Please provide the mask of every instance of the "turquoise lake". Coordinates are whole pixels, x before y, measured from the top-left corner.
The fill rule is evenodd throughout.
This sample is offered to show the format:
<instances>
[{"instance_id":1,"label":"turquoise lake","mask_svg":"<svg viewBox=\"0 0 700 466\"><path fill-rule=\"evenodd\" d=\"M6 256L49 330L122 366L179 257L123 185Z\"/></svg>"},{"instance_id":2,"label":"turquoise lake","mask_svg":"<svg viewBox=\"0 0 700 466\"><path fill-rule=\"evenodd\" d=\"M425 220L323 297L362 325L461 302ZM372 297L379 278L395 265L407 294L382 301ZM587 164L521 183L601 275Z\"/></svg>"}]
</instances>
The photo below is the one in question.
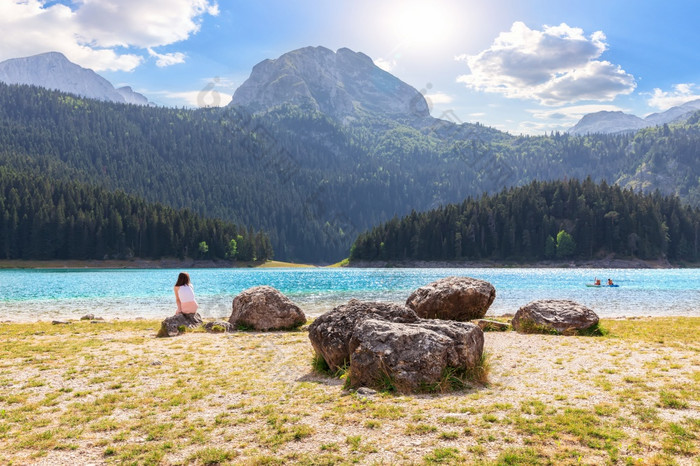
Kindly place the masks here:
<instances>
[{"instance_id":1,"label":"turquoise lake","mask_svg":"<svg viewBox=\"0 0 700 466\"><path fill-rule=\"evenodd\" d=\"M489 281L496 287L497 296L489 311L490 315L513 313L522 305L537 299L571 299L591 307L602 317L687 315L700 316L700 269L659 269L651 270L629 269L543 269L521 268L401 269L319 269L197 269L189 270L203 317L229 317L233 297L242 290L257 285L270 285L285 293L310 316L316 316L352 298L402 303L414 289L439 278L453 275L473 277ZM109 319L162 318L175 312L175 306L172 288L180 270L156 269L145 270L83 269L52 269L48 270L0 270L0 321L31 321L78 317L90 313ZM603 279L612 278L620 288L587 288L584 284L592 282L594 277Z\"/></svg>"}]
</instances>

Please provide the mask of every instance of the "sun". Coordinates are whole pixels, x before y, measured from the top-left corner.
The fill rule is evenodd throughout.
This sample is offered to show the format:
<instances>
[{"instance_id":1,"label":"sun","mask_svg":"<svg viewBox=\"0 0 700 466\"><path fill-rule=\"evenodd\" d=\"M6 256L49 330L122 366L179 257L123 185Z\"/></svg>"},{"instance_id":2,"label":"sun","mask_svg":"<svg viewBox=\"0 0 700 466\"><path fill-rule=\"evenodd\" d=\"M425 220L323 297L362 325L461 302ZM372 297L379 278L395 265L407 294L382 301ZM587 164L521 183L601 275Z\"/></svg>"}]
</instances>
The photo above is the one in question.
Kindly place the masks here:
<instances>
[{"instance_id":1,"label":"sun","mask_svg":"<svg viewBox=\"0 0 700 466\"><path fill-rule=\"evenodd\" d=\"M389 30L397 42L397 47L409 47L413 49L426 50L438 48L446 44L454 34L454 26L456 19L449 2L433 1L404 1L397 3L386 18Z\"/></svg>"}]
</instances>

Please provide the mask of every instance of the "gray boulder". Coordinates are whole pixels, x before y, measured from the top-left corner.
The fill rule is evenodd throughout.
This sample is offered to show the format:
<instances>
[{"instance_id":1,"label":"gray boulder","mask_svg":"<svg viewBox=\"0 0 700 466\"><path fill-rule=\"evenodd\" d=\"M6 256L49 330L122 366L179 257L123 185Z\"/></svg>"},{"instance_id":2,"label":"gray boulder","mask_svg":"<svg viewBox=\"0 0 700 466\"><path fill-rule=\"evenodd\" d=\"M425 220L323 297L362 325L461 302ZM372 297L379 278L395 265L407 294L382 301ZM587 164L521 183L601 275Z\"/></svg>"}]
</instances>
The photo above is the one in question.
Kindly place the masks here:
<instances>
[{"instance_id":1,"label":"gray boulder","mask_svg":"<svg viewBox=\"0 0 700 466\"><path fill-rule=\"evenodd\" d=\"M181 327L190 328L196 328L202 325L203 323L202 319L198 312L193 314L178 314L168 317L162 321L160 329L156 337L171 337L179 335Z\"/></svg>"},{"instance_id":2,"label":"gray boulder","mask_svg":"<svg viewBox=\"0 0 700 466\"><path fill-rule=\"evenodd\" d=\"M244 291L234 298L232 306L232 313L228 321L234 326L242 326L261 331L288 329L302 326L306 321L306 317L303 311L287 297L273 287L267 286L258 286Z\"/></svg>"},{"instance_id":3,"label":"gray boulder","mask_svg":"<svg viewBox=\"0 0 700 466\"><path fill-rule=\"evenodd\" d=\"M208 322L202 327L209 333L222 333L231 332L235 331L235 327L230 323L226 321L211 321L213 322Z\"/></svg>"},{"instance_id":4,"label":"gray boulder","mask_svg":"<svg viewBox=\"0 0 700 466\"><path fill-rule=\"evenodd\" d=\"M599 321L597 314L592 310L571 300L538 300L521 307L516 313L512 320L513 329L521 333L545 333L574 334L595 326Z\"/></svg>"},{"instance_id":5,"label":"gray boulder","mask_svg":"<svg viewBox=\"0 0 700 466\"><path fill-rule=\"evenodd\" d=\"M352 298L347 304L339 306L315 319L309 327L309 337L315 351L324 358L331 371L335 371L350 362L351 351L349 345L352 336L356 325L361 322L370 318L383 321L409 323L418 321L419 319L415 312L401 305L377 302L363 302Z\"/></svg>"},{"instance_id":6,"label":"gray boulder","mask_svg":"<svg viewBox=\"0 0 700 466\"><path fill-rule=\"evenodd\" d=\"M457 277L453 276L440 279L416 290L407 298L406 305L415 311L417 315L424 318L463 321L482 318L495 299L496 292L494 287L489 283L485 281L467 277Z\"/></svg>"},{"instance_id":7,"label":"gray boulder","mask_svg":"<svg viewBox=\"0 0 700 466\"><path fill-rule=\"evenodd\" d=\"M483 351L484 338L482 330L474 324L450 321L421 320L414 323L400 323L367 318L356 326L350 342L350 385L354 387L365 386L383 389L392 389L402 393L439 390L451 387L445 386L447 370L453 369L453 376L457 377L480 363Z\"/></svg>"}]
</instances>

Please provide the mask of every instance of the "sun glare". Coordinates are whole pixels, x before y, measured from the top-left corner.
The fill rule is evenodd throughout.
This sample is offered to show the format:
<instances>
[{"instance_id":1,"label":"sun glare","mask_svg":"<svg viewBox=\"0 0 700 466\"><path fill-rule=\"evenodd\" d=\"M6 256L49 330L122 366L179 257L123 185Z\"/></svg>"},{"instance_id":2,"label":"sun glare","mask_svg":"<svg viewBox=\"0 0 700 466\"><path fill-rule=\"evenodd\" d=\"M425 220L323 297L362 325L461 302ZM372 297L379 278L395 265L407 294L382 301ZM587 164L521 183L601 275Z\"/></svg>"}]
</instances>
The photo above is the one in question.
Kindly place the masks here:
<instances>
[{"instance_id":1,"label":"sun glare","mask_svg":"<svg viewBox=\"0 0 700 466\"><path fill-rule=\"evenodd\" d=\"M454 30L455 16L451 14L448 2L411 1L398 3L387 18L389 28L397 41L397 47L410 47L414 49L432 49L442 46L448 42Z\"/></svg>"}]
</instances>

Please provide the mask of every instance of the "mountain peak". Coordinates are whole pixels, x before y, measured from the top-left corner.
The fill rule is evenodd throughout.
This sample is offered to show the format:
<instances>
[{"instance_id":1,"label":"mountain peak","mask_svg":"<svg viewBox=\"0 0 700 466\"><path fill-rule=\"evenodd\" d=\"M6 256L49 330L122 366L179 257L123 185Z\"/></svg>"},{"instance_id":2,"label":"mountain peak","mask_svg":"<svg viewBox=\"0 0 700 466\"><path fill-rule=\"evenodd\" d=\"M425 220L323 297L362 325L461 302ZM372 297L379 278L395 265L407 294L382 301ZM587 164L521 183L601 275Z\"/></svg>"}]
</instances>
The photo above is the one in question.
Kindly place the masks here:
<instances>
[{"instance_id":1,"label":"mountain peak","mask_svg":"<svg viewBox=\"0 0 700 466\"><path fill-rule=\"evenodd\" d=\"M110 82L93 71L82 67L72 62L60 52L51 51L27 57L10 59L0 62L0 81L10 84L22 84L33 85L56 90L94 99L119 103L134 103L144 105L148 104L148 99L128 88L115 89Z\"/></svg>"},{"instance_id":2,"label":"mountain peak","mask_svg":"<svg viewBox=\"0 0 700 466\"><path fill-rule=\"evenodd\" d=\"M627 114L621 111L601 111L584 115L576 125L568 130L569 133L581 135L592 133L615 133L629 131L635 131L644 127L646 123L642 119L634 115Z\"/></svg>"},{"instance_id":3,"label":"mountain peak","mask_svg":"<svg viewBox=\"0 0 700 466\"><path fill-rule=\"evenodd\" d=\"M376 66L368 55L345 48L340 48L335 52L323 46L310 46L291 51L275 59L267 59L255 65L250 76L234 93L232 104L247 107L254 111L263 112L287 103L309 107L342 121L350 120L364 114L413 119L429 118L429 108L423 96L414 88Z\"/></svg>"},{"instance_id":4,"label":"mountain peak","mask_svg":"<svg viewBox=\"0 0 700 466\"><path fill-rule=\"evenodd\" d=\"M700 99L690 101L678 106L672 107L665 111L648 115L643 119L637 116L625 113L621 111L601 111L584 115L578 123L567 131L570 133L580 135L592 133L600 133L607 134L634 131L644 128L671 123L681 122L687 120L691 115L700 110Z\"/></svg>"}]
</instances>

